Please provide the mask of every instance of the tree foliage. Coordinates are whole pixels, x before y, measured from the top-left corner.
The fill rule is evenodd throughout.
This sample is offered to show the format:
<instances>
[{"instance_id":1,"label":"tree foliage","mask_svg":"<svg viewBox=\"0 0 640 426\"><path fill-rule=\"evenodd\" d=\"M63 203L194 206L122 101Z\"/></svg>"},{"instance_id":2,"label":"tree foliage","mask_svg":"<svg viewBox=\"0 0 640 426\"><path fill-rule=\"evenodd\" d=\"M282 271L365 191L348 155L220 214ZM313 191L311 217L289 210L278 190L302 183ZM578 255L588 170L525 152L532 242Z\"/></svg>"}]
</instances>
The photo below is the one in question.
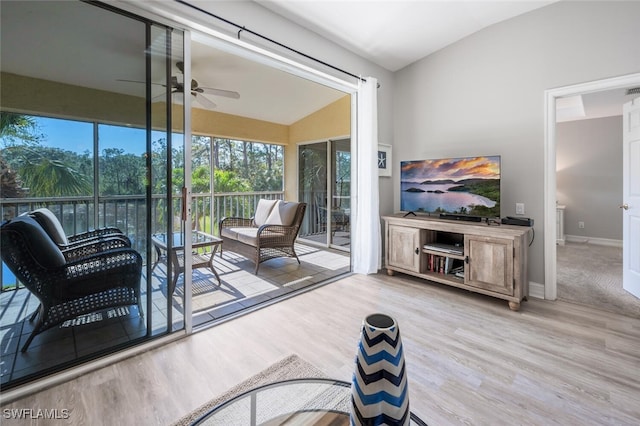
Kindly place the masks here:
<instances>
[{"instance_id":1,"label":"tree foliage","mask_svg":"<svg viewBox=\"0 0 640 426\"><path fill-rule=\"evenodd\" d=\"M284 148L278 145L218 138L214 138L212 144L215 169L233 172L235 177L245 180L249 186L249 191L283 191ZM219 189L225 186L226 182L218 182L218 176L223 177L223 175L215 175L215 189L220 192L229 192Z\"/></svg>"},{"instance_id":2,"label":"tree foliage","mask_svg":"<svg viewBox=\"0 0 640 426\"><path fill-rule=\"evenodd\" d=\"M30 116L4 111L0 111L0 137L4 147L11 146L17 144L21 145L26 144L30 145L39 143L39 141L45 137L39 131L36 120Z\"/></svg>"},{"instance_id":3,"label":"tree foliage","mask_svg":"<svg viewBox=\"0 0 640 426\"><path fill-rule=\"evenodd\" d=\"M61 149L38 146L47 137L40 133L34 117L2 111L0 115L0 139L3 148L1 160L2 176L2 197L17 197L29 195L33 197L56 196L90 195L92 190L93 172L90 159L85 156Z\"/></svg>"},{"instance_id":4,"label":"tree foliage","mask_svg":"<svg viewBox=\"0 0 640 426\"><path fill-rule=\"evenodd\" d=\"M42 144L48 137L40 132L36 117L6 112L2 112L0 119L0 142L3 148L0 160L2 179L2 193L4 197L28 196L33 197L78 196L92 195L94 182L94 155L90 152L77 153L58 147L47 147ZM204 136L194 136L192 140L192 190L193 194L210 192L211 169L215 170L213 175L215 192L281 191L283 187L284 148L277 145ZM169 156L166 139L160 138L152 142L151 169L147 173L147 156L129 153L120 148L104 148L98 157L98 182L100 195L145 195L147 185L151 185L153 194L165 194L167 186L167 162L171 162L173 187L177 193L184 184L184 156L181 146L174 147Z\"/></svg>"}]
</instances>

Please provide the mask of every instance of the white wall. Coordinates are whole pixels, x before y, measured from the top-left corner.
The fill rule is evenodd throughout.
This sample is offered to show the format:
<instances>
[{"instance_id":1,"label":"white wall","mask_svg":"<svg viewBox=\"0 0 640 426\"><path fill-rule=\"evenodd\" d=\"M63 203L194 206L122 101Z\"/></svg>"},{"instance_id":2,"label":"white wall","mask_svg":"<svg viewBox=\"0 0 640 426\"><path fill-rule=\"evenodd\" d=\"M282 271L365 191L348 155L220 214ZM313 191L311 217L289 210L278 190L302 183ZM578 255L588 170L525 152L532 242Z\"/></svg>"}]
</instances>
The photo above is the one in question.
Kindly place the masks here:
<instances>
[{"instance_id":1,"label":"white wall","mask_svg":"<svg viewBox=\"0 0 640 426\"><path fill-rule=\"evenodd\" d=\"M502 216L515 215L515 202L525 203L525 215L535 219L536 238L529 252L529 281L544 283L543 223L544 165L544 90L631 73L640 72L640 2L570 2L562 1L487 28L395 73L394 130L394 161L472 155L502 155ZM394 176L394 209L399 210L399 176Z\"/></svg>"},{"instance_id":2,"label":"white wall","mask_svg":"<svg viewBox=\"0 0 640 426\"><path fill-rule=\"evenodd\" d=\"M623 181L622 170L623 160L622 139L622 116L609 117L558 123L556 127L557 161L557 199L559 204L566 205L565 216L565 235L607 239L621 241L623 237L622 228L622 211L619 207L622 203L622 187ZM581 230L578 225L579 220L585 223L585 227Z\"/></svg>"}]
</instances>

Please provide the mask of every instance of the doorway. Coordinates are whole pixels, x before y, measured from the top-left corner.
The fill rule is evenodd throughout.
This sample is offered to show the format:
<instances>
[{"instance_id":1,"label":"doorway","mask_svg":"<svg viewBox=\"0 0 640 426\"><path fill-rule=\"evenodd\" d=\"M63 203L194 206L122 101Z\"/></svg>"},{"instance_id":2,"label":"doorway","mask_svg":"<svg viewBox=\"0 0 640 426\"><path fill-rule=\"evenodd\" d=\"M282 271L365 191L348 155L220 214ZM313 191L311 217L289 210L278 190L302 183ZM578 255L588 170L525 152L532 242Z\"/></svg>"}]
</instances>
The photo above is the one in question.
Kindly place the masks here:
<instances>
[{"instance_id":1,"label":"doorway","mask_svg":"<svg viewBox=\"0 0 640 426\"><path fill-rule=\"evenodd\" d=\"M558 199L557 188L557 174L556 170L557 158L557 148L556 120L557 114L556 103L558 99L581 95L591 94L640 85L640 74L631 75L560 88L547 91L545 104L546 110L545 154L546 158L545 165L546 172L545 211L545 284L544 294L546 299L555 300L558 295L557 281L558 273L558 256L557 243L558 239L557 204Z\"/></svg>"}]
</instances>

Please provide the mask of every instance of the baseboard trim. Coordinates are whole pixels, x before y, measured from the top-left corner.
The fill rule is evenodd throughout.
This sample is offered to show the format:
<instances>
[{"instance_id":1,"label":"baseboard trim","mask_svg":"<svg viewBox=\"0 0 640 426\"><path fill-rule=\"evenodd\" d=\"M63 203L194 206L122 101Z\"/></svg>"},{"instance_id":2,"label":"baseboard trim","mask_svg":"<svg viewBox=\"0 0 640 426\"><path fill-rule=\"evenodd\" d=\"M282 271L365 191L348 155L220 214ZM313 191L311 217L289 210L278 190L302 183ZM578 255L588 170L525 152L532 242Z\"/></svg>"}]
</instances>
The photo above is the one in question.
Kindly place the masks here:
<instances>
[{"instance_id":1,"label":"baseboard trim","mask_svg":"<svg viewBox=\"0 0 640 426\"><path fill-rule=\"evenodd\" d=\"M602 238L591 237L570 235L565 235L566 242L576 243L591 244L605 246L617 247L622 248L623 244L623 240L618 240Z\"/></svg>"},{"instance_id":2,"label":"baseboard trim","mask_svg":"<svg viewBox=\"0 0 640 426\"><path fill-rule=\"evenodd\" d=\"M529 282L529 292L528 296L533 298L544 299L545 297L545 288L544 284L533 282Z\"/></svg>"}]
</instances>

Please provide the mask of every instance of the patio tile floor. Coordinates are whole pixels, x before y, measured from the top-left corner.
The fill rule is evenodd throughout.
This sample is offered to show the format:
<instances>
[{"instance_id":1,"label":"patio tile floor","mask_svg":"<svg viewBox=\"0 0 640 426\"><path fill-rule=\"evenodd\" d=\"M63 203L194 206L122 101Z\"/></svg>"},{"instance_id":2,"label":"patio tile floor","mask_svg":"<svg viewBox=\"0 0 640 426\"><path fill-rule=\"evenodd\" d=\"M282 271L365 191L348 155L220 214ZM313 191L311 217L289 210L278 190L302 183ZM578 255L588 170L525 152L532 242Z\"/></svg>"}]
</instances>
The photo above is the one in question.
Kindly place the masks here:
<instances>
[{"instance_id":1,"label":"patio tile floor","mask_svg":"<svg viewBox=\"0 0 640 426\"><path fill-rule=\"evenodd\" d=\"M147 314L141 319L136 306L108 309L72 320L58 327L50 329L36 336L25 354L19 350L33 328L28 318L38 305L37 299L25 288L14 291L8 291L0 294L0 386L5 386L48 371L71 365L114 346L127 344L147 335ZM349 253L297 244L296 248L301 264L290 258L273 259L260 265L258 276L253 274L254 263L234 253L225 251L222 257L216 255L214 265L221 279L220 286L212 272L205 268L194 270L192 277L193 328L212 323L264 303L349 272L350 268ZM159 264L153 273L151 299L152 313L151 336L166 332L167 323L166 272L165 265ZM172 300L172 320L175 327L182 328L184 291L182 275L178 281Z\"/></svg>"}]
</instances>

